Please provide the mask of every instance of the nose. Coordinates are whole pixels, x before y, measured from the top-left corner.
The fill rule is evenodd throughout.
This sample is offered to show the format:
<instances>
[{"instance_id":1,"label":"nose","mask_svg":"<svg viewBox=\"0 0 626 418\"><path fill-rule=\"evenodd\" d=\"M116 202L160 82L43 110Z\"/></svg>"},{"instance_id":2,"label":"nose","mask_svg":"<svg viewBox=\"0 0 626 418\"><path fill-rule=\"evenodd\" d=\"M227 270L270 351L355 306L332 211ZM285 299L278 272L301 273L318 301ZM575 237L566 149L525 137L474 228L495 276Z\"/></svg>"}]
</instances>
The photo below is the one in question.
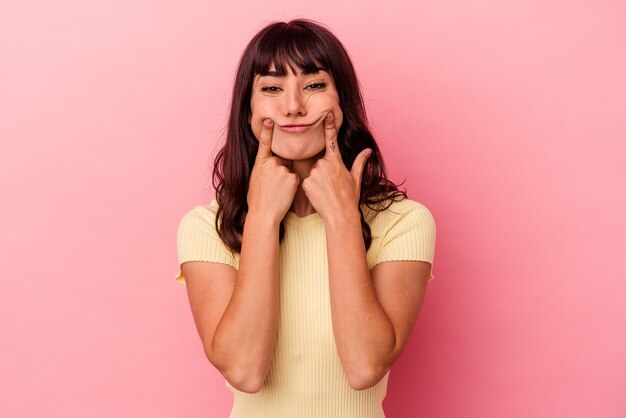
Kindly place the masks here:
<instances>
[{"instance_id":1,"label":"nose","mask_svg":"<svg viewBox=\"0 0 626 418\"><path fill-rule=\"evenodd\" d=\"M289 117L297 116L302 116L306 115L306 104L305 99L303 93L296 89L289 89L284 96L284 114Z\"/></svg>"}]
</instances>

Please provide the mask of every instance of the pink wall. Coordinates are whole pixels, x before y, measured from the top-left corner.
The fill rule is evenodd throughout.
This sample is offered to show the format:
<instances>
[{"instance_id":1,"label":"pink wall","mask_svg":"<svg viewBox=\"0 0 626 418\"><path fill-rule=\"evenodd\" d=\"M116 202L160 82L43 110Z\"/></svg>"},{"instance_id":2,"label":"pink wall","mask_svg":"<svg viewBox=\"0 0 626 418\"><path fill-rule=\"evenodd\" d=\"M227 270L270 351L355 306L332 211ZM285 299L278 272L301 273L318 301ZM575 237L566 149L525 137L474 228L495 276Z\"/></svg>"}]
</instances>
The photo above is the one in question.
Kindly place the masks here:
<instances>
[{"instance_id":1,"label":"pink wall","mask_svg":"<svg viewBox=\"0 0 626 418\"><path fill-rule=\"evenodd\" d=\"M618 418L626 415L626 339L625 184L626 7L619 1L466 2L446 0L383 3L319 1L306 6L276 1L218 4L166 1L52 2L0 2L0 206L2 283L0 302L0 417L226 417L232 401L221 377L205 359L192 319L185 288L176 283L176 227L184 211L213 197L208 172L225 122L231 84L239 55L252 35L271 20L307 17L326 23L344 42L357 67L375 135L379 138L393 180L405 182L410 197L425 204L436 217L438 232L433 281L408 349L392 370L385 408L389 417L468 418Z\"/></svg>"}]
</instances>

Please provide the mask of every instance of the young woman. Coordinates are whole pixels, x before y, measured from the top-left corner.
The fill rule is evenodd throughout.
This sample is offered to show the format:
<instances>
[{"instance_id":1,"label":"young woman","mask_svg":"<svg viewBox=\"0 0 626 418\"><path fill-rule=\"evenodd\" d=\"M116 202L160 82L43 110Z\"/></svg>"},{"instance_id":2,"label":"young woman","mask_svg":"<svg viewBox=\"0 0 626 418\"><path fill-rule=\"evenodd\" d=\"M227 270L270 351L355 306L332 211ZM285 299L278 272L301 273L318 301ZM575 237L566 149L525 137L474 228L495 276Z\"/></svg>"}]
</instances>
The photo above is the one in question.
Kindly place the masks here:
<instances>
[{"instance_id":1,"label":"young woman","mask_svg":"<svg viewBox=\"0 0 626 418\"><path fill-rule=\"evenodd\" d=\"M390 368L402 352L418 317L428 281L433 279L432 270L435 242L435 222L427 207L411 199L387 178L381 153L370 131L355 71L342 43L321 24L305 19L269 24L250 41L237 68L226 141L216 158L213 176L216 198L208 205L196 206L182 217L177 239L180 270L176 280L186 284L193 317L209 361L222 373L235 398L230 418L335 418L384 418L383 405Z\"/></svg>"}]
</instances>

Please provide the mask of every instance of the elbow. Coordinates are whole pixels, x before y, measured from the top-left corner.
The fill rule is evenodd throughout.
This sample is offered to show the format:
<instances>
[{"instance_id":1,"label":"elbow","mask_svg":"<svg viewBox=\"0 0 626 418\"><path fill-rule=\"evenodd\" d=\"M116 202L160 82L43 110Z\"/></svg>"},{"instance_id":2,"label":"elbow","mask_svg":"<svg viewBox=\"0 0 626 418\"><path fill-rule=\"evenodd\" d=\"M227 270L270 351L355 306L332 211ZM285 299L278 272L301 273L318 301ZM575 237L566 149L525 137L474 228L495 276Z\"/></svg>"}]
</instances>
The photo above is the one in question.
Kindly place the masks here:
<instances>
[{"instance_id":1,"label":"elbow","mask_svg":"<svg viewBox=\"0 0 626 418\"><path fill-rule=\"evenodd\" d=\"M249 368L245 369L232 367L228 368L218 368L216 367L231 386L239 391L252 394L260 391L264 383L266 376L265 374L252 372Z\"/></svg>"},{"instance_id":2,"label":"elbow","mask_svg":"<svg viewBox=\"0 0 626 418\"><path fill-rule=\"evenodd\" d=\"M348 374L347 375L348 382L351 388L357 391L365 390L378 384L385 375L389 369L382 367L363 367Z\"/></svg>"},{"instance_id":3,"label":"elbow","mask_svg":"<svg viewBox=\"0 0 626 418\"><path fill-rule=\"evenodd\" d=\"M222 374L231 385L232 386L239 391L252 394L256 393L260 391L265 381L265 377L258 374L242 373L238 373L231 371L223 371Z\"/></svg>"},{"instance_id":4,"label":"elbow","mask_svg":"<svg viewBox=\"0 0 626 418\"><path fill-rule=\"evenodd\" d=\"M205 350L209 362L219 371L232 387L242 392L251 393L255 393L259 392L264 383L267 373L263 373L259 371L255 371L253 367L245 367L226 364L223 362L218 361L210 355L210 350Z\"/></svg>"},{"instance_id":5,"label":"elbow","mask_svg":"<svg viewBox=\"0 0 626 418\"><path fill-rule=\"evenodd\" d=\"M223 366L209 359L209 360L217 370L221 373L231 386L241 392L252 393L256 393L261 390L261 388L265 382L266 373L262 373L259 371L254 371L252 367L230 366Z\"/></svg>"},{"instance_id":6,"label":"elbow","mask_svg":"<svg viewBox=\"0 0 626 418\"><path fill-rule=\"evenodd\" d=\"M259 392L265 382L266 374L252 372L249 368L245 369L232 367L230 368L217 368L231 386L239 391L252 394Z\"/></svg>"}]
</instances>

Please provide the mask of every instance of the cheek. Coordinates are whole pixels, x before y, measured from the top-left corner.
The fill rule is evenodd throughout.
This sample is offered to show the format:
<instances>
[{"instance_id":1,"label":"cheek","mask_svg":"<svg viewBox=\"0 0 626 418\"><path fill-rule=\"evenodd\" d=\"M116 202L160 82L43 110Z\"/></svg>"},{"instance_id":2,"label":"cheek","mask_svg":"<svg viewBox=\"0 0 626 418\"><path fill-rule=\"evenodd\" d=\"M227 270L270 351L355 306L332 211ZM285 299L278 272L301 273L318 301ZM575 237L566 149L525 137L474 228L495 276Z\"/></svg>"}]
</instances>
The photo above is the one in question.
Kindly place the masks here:
<instances>
[{"instance_id":1,"label":"cheek","mask_svg":"<svg viewBox=\"0 0 626 418\"><path fill-rule=\"evenodd\" d=\"M249 116L248 115L248 120L251 125L252 130L256 138L259 139L260 134L262 127L263 120L267 118L274 119L272 111L269 107L267 103L256 101L251 101L251 112Z\"/></svg>"},{"instance_id":2,"label":"cheek","mask_svg":"<svg viewBox=\"0 0 626 418\"><path fill-rule=\"evenodd\" d=\"M310 103L320 114L324 114L330 111L332 111L335 117L335 123L338 130L341 126L343 121L343 113L340 106L338 96L334 95L318 95L318 97L312 97Z\"/></svg>"},{"instance_id":3,"label":"cheek","mask_svg":"<svg viewBox=\"0 0 626 418\"><path fill-rule=\"evenodd\" d=\"M336 109L333 109L333 113L335 117L335 119L336 129L339 130L342 125L343 121L343 113L341 109L338 104L337 105Z\"/></svg>"}]
</instances>

